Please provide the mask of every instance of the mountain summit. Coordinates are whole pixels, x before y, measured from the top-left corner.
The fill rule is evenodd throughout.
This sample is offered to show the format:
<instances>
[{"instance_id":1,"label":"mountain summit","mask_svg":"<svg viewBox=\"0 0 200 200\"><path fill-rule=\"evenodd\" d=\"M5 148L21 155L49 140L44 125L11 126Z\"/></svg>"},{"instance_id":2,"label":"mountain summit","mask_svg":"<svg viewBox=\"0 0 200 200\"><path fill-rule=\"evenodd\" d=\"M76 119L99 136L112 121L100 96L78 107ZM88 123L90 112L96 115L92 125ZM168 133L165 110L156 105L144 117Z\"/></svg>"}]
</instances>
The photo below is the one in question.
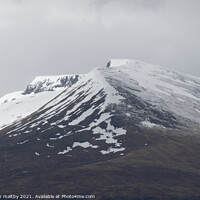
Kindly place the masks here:
<instances>
[{"instance_id":1,"label":"mountain summit","mask_svg":"<svg viewBox=\"0 0 200 200\"><path fill-rule=\"evenodd\" d=\"M187 75L158 66L139 61L127 59L113 59L105 67L94 69L72 85L63 90L30 115L1 130L0 139L0 146L2 150L1 161L1 167L4 171L16 185L17 191L26 191L26 187L31 185L30 179L33 180L36 174L42 176L35 182L33 192L63 192L68 188L67 193L78 193L82 191L89 191L99 195L99 199L119 199L120 195L125 199L141 198L167 199L174 198L183 199L194 194L200 195L199 188L200 172L199 168L200 160L199 155L200 105L200 78ZM44 89L37 83L37 87L28 87L31 95ZM171 190L170 195L165 198L160 198L166 190ZM52 183L49 187L40 187L41 183L45 185L45 181ZM143 192L139 193L138 182L142 185ZM14 192L11 188L7 183L7 191ZM28 182L27 186L23 186L23 181ZM49 86L48 81L43 81L45 85ZM112 193L106 194L107 189ZM50 84L50 91L54 85ZM177 186L172 188L172 184Z\"/></svg>"},{"instance_id":2,"label":"mountain summit","mask_svg":"<svg viewBox=\"0 0 200 200\"><path fill-rule=\"evenodd\" d=\"M32 93L37 93L47 91L54 91L58 89L61 89L66 87L70 87L80 79L83 75L79 75L75 74L76 75L67 75L49 76L41 76L37 77L33 80L31 84L29 84L23 93L24 95Z\"/></svg>"}]
</instances>

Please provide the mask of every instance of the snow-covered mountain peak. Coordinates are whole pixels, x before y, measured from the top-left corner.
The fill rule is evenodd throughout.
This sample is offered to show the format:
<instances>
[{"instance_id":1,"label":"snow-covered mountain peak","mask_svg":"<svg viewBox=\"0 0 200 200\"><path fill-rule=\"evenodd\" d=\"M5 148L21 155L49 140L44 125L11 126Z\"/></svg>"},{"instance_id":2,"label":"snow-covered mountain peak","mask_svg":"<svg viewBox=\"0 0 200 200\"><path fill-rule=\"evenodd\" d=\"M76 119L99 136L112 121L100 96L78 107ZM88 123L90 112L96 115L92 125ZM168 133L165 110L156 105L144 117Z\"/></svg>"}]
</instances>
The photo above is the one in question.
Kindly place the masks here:
<instances>
[{"instance_id":1,"label":"snow-covered mountain peak","mask_svg":"<svg viewBox=\"0 0 200 200\"><path fill-rule=\"evenodd\" d=\"M129 59L111 59L107 65L107 67L99 68L93 70L88 74L84 77L86 78L81 81L88 82L85 80L93 80L93 87L99 87L94 90L98 91L101 87L107 96L107 103L120 103L122 99L127 99L127 92L136 95L139 101L147 102L156 107L160 111L164 110L168 112L187 119L191 120L200 124L200 91L199 89L200 85L200 81L199 77L190 76L164 67L151 64L141 61Z\"/></svg>"},{"instance_id":2,"label":"snow-covered mountain peak","mask_svg":"<svg viewBox=\"0 0 200 200\"><path fill-rule=\"evenodd\" d=\"M37 93L45 91L52 91L69 86L71 86L79 80L83 75L73 74L71 75L66 75L48 76L39 76L34 79L27 87L23 93L24 94Z\"/></svg>"},{"instance_id":3,"label":"snow-covered mountain peak","mask_svg":"<svg viewBox=\"0 0 200 200\"><path fill-rule=\"evenodd\" d=\"M127 59L112 59L108 62L107 67L118 67L123 66L128 64L130 62L135 60Z\"/></svg>"},{"instance_id":4,"label":"snow-covered mountain peak","mask_svg":"<svg viewBox=\"0 0 200 200\"><path fill-rule=\"evenodd\" d=\"M52 76L54 75L50 75L48 76L39 76L35 77L31 83L33 85L38 83L39 82L43 82L47 81L52 82L56 82L66 76L68 75L60 75Z\"/></svg>"},{"instance_id":5,"label":"snow-covered mountain peak","mask_svg":"<svg viewBox=\"0 0 200 200\"><path fill-rule=\"evenodd\" d=\"M113 59L108 62L107 67L106 69L110 71L116 72L120 72L125 73L137 79L138 79L141 75L143 80L150 79L151 76L153 80L149 81L153 84L155 79L158 79L162 81L163 82L167 82L166 78L177 82L181 82L187 84L189 84L200 85L200 77L197 77L181 73L171 69L161 66L150 64L142 61L129 59Z\"/></svg>"},{"instance_id":6,"label":"snow-covered mountain peak","mask_svg":"<svg viewBox=\"0 0 200 200\"><path fill-rule=\"evenodd\" d=\"M112 59L108 62L107 67L112 68L129 68L134 71L134 70L138 70L144 72L142 73L153 72L161 72L171 71L166 68L161 66L154 65L143 61L131 59Z\"/></svg>"},{"instance_id":7,"label":"snow-covered mountain peak","mask_svg":"<svg viewBox=\"0 0 200 200\"><path fill-rule=\"evenodd\" d=\"M158 107L169 111L193 120L200 123L199 116L200 118L200 89L199 91L200 83L200 78L188 75L168 69L164 67L150 64L141 61L126 59L112 60L108 63L107 67L104 71L106 79L115 87L123 87L126 91L127 89L142 99Z\"/></svg>"}]
</instances>

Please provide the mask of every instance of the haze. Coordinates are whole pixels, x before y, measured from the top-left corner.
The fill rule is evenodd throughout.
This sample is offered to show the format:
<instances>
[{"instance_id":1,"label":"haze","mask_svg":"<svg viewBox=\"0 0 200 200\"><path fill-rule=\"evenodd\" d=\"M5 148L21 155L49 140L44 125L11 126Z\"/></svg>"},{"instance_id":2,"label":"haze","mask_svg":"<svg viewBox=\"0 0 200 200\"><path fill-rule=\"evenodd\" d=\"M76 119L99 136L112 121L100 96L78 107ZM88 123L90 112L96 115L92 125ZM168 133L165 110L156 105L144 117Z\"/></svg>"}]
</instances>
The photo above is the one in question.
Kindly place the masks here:
<instances>
[{"instance_id":1,"label":"haze","mask_svg":"<svg viewBox=\"0 0 200 200\"><path fill-rule=\"evenodd\" d=\"M129 58L141 60L160 65L192 75L200 76L200 11L200 0L83 0L0 0L0 96L13 91L23 90L26 86L35 76L42 75L50 75L80 73L86 73L95 67L105 66L108 61L112 58Z\"/></svg>"}]
</instances>

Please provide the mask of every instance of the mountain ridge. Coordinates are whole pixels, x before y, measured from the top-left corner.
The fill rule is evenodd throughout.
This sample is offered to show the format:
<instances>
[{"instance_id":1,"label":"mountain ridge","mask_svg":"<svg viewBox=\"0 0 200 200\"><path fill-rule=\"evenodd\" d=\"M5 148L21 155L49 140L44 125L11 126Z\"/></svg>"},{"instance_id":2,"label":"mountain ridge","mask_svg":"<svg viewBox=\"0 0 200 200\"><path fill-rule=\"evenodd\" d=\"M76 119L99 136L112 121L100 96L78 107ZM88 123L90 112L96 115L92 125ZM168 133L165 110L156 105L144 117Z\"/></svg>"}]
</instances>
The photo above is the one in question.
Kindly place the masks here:
<instances>
[{"instance_id":1,"label":"mountain ridge","mask_svg":"<svg viewBox=\"0 0 200 200\"><path fill-rule=\"evenodd\" d=\"M107 148L98 145L99 151L103 154L102 152L110 154L117 152L124 151L123 143L113 138L121 137L126 134L125 125L135 125L150 128L169 129L167 128L178 129L187 128L194 125L198 127L200 123L200 113L197 109L200 104L198 96L195 92L197 83L195 82L189 83L193 80L186 75L179 74L161 67L152 65L146 63L133 60L125 61L125 65L106 68L96 68L76 82L73 86L68 88L61 93L42 107L32 115L22 122L18 121L6 135L10 138L16 137L24 135L27 140L27 135L37 132L35 138L43 137L43 133L50 131L52 133L48 136L49 142L56 142L64 138L68 138L68 136L86 132L99 135L100 132L100 137L95 136L93 143L90 141L84 141L87 147L97 146L96 141L101 140L105 141ZM72 151L72 147L76 147L75 142L80 144L80 141L76 141L58 152L64 152L67 154ZM24 131L28 134L23 134ZM24 141L17 141L19 143ZM122 62L120 59L120 65Z\"/></svg>"},{"instance_id":2,"label":"mountain ridge","mask_svg":"<svg viewBox=\"0 0 200 200\"><path fill-rule=\"evenodd\" d=\"M85 75L75 74L68 74L70 75L66 75L48 76L39 76L35 77L33 81L27 87L23 92L22 94L26 95L26 94L43 92L46 91L52 91L56 90L60 88L70 87L75 83L82 77Z\"/></svg>"}]
</instances>

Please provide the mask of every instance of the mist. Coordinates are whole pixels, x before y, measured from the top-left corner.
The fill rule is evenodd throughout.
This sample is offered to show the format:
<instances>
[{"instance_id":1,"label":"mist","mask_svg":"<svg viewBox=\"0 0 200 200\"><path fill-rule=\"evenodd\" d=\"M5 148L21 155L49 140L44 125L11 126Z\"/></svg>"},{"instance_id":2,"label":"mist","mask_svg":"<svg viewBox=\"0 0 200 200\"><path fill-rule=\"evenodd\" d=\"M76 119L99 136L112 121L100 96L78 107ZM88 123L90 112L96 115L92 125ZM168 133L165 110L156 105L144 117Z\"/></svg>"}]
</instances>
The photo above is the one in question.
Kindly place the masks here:
<instances>
[{"instance_id":1,"label":"mist","mask_svg":"<svg viewBox=\"0 0 200 200\"><path fill-rule=\"evenodd\" d=\"M199 14L200 1L195 0L130 0L44 0L1 0L0 7L0 96L10 92L22 90L30 83L35 76L42 75L53 75L79 73L87 73L94 68L105 66L108 61L112 58L132 58L167 67L174 70L193 75L200 76L200 58L199 54L200 50L200 12Z\"/></svg>"}]
</instances>

